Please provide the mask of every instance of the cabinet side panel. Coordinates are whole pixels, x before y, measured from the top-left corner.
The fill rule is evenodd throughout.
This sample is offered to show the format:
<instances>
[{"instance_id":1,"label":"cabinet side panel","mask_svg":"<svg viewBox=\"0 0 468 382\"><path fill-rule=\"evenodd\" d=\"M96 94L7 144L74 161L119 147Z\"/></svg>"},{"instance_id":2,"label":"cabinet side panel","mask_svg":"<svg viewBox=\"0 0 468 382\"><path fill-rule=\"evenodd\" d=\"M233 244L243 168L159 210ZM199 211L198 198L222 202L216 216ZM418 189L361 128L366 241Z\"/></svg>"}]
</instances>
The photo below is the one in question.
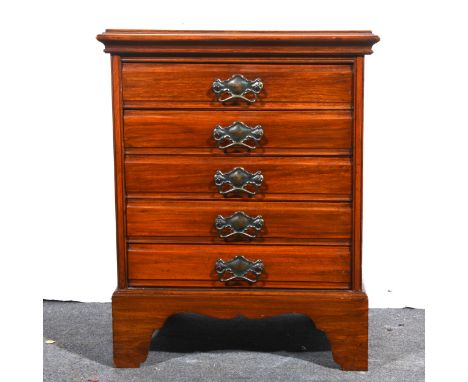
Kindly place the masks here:
<instances>
[{"instance_id":1,"label":"cabinet side panel","mask_svg":"<svg viewBox=\"0 0 468 382\"><path fill-rule=\"evenodd\" d=\"M118 281L118 289L127 288L126 253L126 233L125 212L126 208L125 197L124 160L123 133L122 93L121 88L121 61L120 56L111 55L112 81L113 122L114 152L115 189L116 217L117 253Z\"/></svg>"},{"instance_id":2,"label":"cabinet side panel","mask_svg":"<svg viewBox=\"0 0 468 382\"><path fill-rule=\"evenodd\" d=\"M363 84L364 78L363 74L364 66L364 57L356 57L354 68L354 113L353 156L353 221L352 244L352 289L357 290L362 290L362 278L361 269L362 259L361 255L362 233L362 176L363 154Z\"/></svg>"}]
</instances>

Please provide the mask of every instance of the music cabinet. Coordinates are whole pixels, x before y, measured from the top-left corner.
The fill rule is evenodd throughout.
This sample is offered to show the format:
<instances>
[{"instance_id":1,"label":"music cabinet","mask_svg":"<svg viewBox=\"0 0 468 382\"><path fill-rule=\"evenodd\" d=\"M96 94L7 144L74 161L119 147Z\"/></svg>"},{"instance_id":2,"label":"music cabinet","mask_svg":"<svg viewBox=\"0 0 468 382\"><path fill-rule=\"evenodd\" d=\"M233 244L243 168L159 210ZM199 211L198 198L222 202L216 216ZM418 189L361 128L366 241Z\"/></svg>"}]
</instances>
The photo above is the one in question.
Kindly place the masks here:
<instances>
[{"instance_id":1,"label":"music cabinet","mask_svg":"<svg viewBox=\"0 0 468 382\"><path fill-rule=\"evenodd\" d=\"M158 31L154 30L107 30L97 37L111 56L116 198L118 284L112 300L114 361L116 367L137 367L146 359L152 334L169 316L181 312L193 312L219 318L230 318L240 315L257 318L287 313L300 313L309 316L328 337L334 358L343 370L368 370L368 305L361 279L363 80L364 57L379 39L369 31L313 32Z\"/></svg>"}]
</instances>

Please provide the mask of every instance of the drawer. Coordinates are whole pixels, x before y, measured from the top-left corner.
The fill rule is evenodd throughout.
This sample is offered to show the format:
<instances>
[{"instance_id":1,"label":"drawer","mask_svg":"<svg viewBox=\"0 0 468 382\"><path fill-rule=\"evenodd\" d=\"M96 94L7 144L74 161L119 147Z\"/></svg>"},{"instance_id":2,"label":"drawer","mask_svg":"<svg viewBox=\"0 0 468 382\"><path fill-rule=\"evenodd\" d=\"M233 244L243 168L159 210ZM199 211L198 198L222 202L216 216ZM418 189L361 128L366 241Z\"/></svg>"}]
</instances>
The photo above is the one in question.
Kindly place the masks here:
<instances>
[{"instance_id":1,"label":"drawer","mask_svg":"<svg viewBox=\"0 0 468 382\"><path fill-rule=\"evenodd\" d=\"M350 280L350 247L302 246L269 246L247 245L240 246L204 245L191 245L131 244L128 248L128 271L129 285L134 287L155 286L208 287L226 288L238 286L243 287L262 288L266 287L275 288L349 288ZM221 259L226 263L238 255L243 256L246 260L251 261L261 260L264 266L259 276L248 269L250 265L241 259L238 269L245 267L246 273L242 275L254 281L258 276L258 281L254 283L239 279L232 280L226 283L219 280L219 276L215 269L217 260ZM226 280L232 276L231 272L221 273L224 268L219 268L221 274Z\"/></svg>"},{"instance_id":2,"label":"drawer","mask_svg":"<svg viewBox=\"0 0 468 382\"><path fill-rule=\"evenodd\" d=\"M236 63L204 64L170 63L124 63L122 67L122 87L124 107L132 108L139 107L168 107L172 108L185 107L196 107L251 108L255 109L268 108L299 108L352 109L353 72L351 64L244 64ZM249 80L261 79L263 86L255 103L250 103L243 100L236 100L223 103L218 101L216 95L212 89L213 82L218 79L227 80L238 74ZM234 87L239 89L239 83Z\"/></svg>"},{"instance_id":3,"label":"drawer","mask_svg":"<svg viewBox=\"0 0 468 382\"><path fill-rule=\"evenodd\" d=\"M124 114L124 142L126 148L170 148L182 150L172 150L178 153L191 153L189 152L223 154L224 150L217 147L231 145L227 152L241 152L247 155L256 155L281 153L285 155L301 153L310 154L318 150L327 151L331 154L350 154L352 135L352 129L353 117L351 111L306 111L302 112L286 111L237 111L233 110L193 111L186 112L163 110L156 111L138 110L126 110ZM252 135L249 130L244 129L229 128L236 121L243 122L249 129L261 125L260 139L254 140L247 135ZM231 135L234 140L227 138L217 141L213 138L214 130L219 125L227 135ZM238 142L244 142L254 149L249 149ZM239 129L242 135L240 140L235 134L239 134Z\"/></svg>"},{"instance_id":4,"label":"drawer","mask_svg":"<svg viewBox=\"0 0 468 382\"><path fill-rule=\"evenodd\" d=\"M305 241L313 239L349 239L351 235L351 203L299 202L268 202L235 200L213 201L191 201L183 200L179 201L161 200L129 200L127 204L127 234L129 238L142 237L162 237L191 238L197 242L225 242L220 237L215 225L215 220L219 214L226 219L230 217L236 212L242 211L252 219L242 218L237 215L235 225L245 228L250 227L246 233L256 234L255 242L273 242L280 238L282 242ZM238 237L232 236L231 240L244 240L247 235L238 235ZM258 220L254 219L260 215L263 220L263 228ZM253 227L262 228L258 230Z\"/></svg>"},{"instance_id":5,"label":"drawer","mask_svg":"<svg viewBox=\"0 0 468 382\"><path fill-rule=\"evenodd\" d=\"M224 199L223 192L228 197L248 197L256 199L286 198L291 194L297 196L301 195L306 198L312 198L316 195L320 198L350 198L352 181L351 170L351 160L347 158L326 158L292 157L279 158L265 157L221 157L213 158L205 156L126 156L125 169L126 191L131 194L142 193L166 193L183 194L187 197L206 197ZM216 173L218 186L213 178Z\"/></svg>"}]
</instances>

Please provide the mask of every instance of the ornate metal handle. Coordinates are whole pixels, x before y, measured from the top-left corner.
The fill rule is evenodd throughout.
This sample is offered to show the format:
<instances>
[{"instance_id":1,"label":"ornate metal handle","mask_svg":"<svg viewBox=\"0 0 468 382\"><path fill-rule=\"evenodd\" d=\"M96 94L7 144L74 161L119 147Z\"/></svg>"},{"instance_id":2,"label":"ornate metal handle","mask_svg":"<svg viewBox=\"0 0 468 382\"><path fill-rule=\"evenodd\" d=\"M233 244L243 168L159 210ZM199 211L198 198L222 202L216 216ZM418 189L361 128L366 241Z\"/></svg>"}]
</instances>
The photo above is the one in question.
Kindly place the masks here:
<instances>
[{"instance_id":1,"label":"ornate metal handle","mask_svg":"<svg viewBox=\"0 0 468 382\"><path fill-rule=\"evenodd\" d=\"M253 80L248 80L242 75L236 74L226 80L216 79L212 85L212 89L217 96L217 100L220 102L226 102L233 99L241 99L250 103L256 102L257 96L263 88L263 84L260 78Z\"/></svg>"},{"instance_id":2,"label":"ornate metal handle","mask_svg":"<svg viewBox=\"0 0 468 382\"><path fill-rule=\"evenodd\" d=\"M232 280L238 279L248 281L249 283L253 283L257 282L264 269L264 265L262 260L257 260L253 262L247 259L243 256L235 256L232 260L225 262L221 259L218 259L216 262L215 269L217 274L220 281L226 283ZM252 278L247 277L250 273ZM226 274L229 275L226 278Z\"/></svg>"},{"instance_id":3,"label":"ornate metal handle","mask_svg":"<svg viewBox=\"0 0 468 382\"><path fill-rule=\"evenodd\" d=\"M263 176L259 170L253 174L241 167L237 167L227 173L217 170L214 176L214 181L220 194L225 195L236 192L244 192L250 195L255 195L259 190L263 182Z\"/></svg>"},{"instance_id":4,"label":"ornate metal handle","mask_svg":"<svg viewBox=\"0 0 468 382\"><path fill-rule=\"evenodd\" d=\"M246 237L250 239L256 238L259 231L263 228L264 222L263 218L259 215L254 218L246 214L242 211L238 211L225 219L222 215L218 215L215 220L215 226L218 232L219 237L222 238L227 239L234 236L241 237Z\"/></svg>"},{"instance_id":5,"label":"ornate metal handle","mask_svg":"<svg viewBox=\"0 0 468 382\"><path fill-rule=\"evenodd\" d=\"M218 148L224 150L234 146L244 147L248 149L255 150L259 142L263 136L263 130L261 125L258 125L252 128L246 125L245 123L236 121L229 126L223 128L218 124L213 130L213 137L215 140Z\"/></svg>"}]
</instances>

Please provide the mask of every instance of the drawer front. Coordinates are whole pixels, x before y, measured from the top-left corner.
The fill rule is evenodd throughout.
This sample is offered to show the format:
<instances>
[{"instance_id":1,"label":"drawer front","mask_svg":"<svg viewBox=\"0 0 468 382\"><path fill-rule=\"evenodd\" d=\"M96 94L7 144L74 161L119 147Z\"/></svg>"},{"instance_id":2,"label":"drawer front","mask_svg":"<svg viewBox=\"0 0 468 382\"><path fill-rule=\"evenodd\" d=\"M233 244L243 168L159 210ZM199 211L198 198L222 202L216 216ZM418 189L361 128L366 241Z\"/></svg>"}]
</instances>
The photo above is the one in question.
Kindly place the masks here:
<instances>
[{"instance_id":1,"label":"drawer front","mask_svg":"<svg viewBox=\"0 0 468 382\"><path fill-rule=\"evenodd\" d=\"M237 286L259 288L267 287L276 288L348 288L350 281L350 247L302 246L269 246L247 245L240 246L204 245L186 245L130 244L128 250L128 271L129 285L134 287L155 286L179 286L228 288ZM258 281L250 283L238 277L228 282L219 281L219 276L215 269L217 260L221 259L226 263L237 255L240 255L253 262L260 259L263 263L263 268L260 274L254 274L247 268L244 274L238 274L255 281L258 276ZM233 274L228 271L220 275L225 279L231 278Z\"/></svg>"},{"instance_id":2,"label":"drawer front","mask_svg":"<svg viewBox=\"0 0 468 382\"><path fill-rule=\"evenodd\" d=\"M321 158L291 157L287 158L253 157L249 158L243 157L222 157L214 159L206 156L169 157L165 156L127 156L125 164L126 189L128 193L186 193L190 194L199 193L201 197L211 197L223 199L225 192L227 197L240 197L245 196L257 199L267 198L276 194L283 195L286 199L289 194L308 194L312 198L314 194L321 195L333 194L338 197L351 198L351 160L347 158ZM213 178L217 174L218 187ZM247 171L238 170L239 167Z\"/></svg>"},{"instance_id":3,"label":"drawer front","mask_svg":"<svg viewBox=\"0 0 468 382\"><path fill-rule=\"evenodd\" d=\"M225 242L220 237L215 225L215 220L219 214L225 218L231 217L235 212L242 211L250 217L255 218L260 215L263 220L263 227L253 232L258 236L252 241L267 243L279 239L284 242L292 242L296 239L336 239L349 239L351 235L351 205L347 203L301 202L267 202L226 200L222 201L203 201L131 200L127 204L127 234L130 238L145 237L160 237L191 238L197 242ZM245 240L245 235L236 235L233 239ZM258 221L251 224L259 228Z\"/></svg>"},{"instance_id":4,"label":"drawer front","mask_svg":"<svg viewBox=\"0 0 468 382\"><path fill-rule=\"evenodd\" d=\"M295 64L291 65L275 64L207 64L131 63L124 63L122 69L123 100L126 107L137 107L140 102L147 102L146 107L207 107L276 108L280 107L291 108L327 108L350 109L352 101L352 66L348 64ZM261 79L263 86L255 103L251 103L241 100L229 101L225 103L219 102L215 93L212 88L213 82L218 79L225 80L236 74L244 75L247 80Z\"/></svg>"},{"instance_id":5,"label":"drawer front","mask_svg":"<svg viewBox=\"0 0 468 382\"><path fill-rule=\"evenodd\" d=\"M128 110L124 112L124 142L126 148L180 148L179 153L184 153L189 149L198 148L199 152L219 154L224 154L224 150L217 147L218 143L213 137L213 131L218 125L225 129L237 121L243 122L249 127L261 126L263 134L252 150L248 150L241 145L233 146L230 152L234 150L249 155L275 153L279 152L286 155L292 151L310 153L314 150L339 150L346 154L350 154L352 134L352 113L348 111L310 111L304 112L282 111L235 111L231 110L219 111L194 111L186 112L162 110L158 111ZM223 142L219 145L223 148Z\"/></svg>"}]
</instances>

